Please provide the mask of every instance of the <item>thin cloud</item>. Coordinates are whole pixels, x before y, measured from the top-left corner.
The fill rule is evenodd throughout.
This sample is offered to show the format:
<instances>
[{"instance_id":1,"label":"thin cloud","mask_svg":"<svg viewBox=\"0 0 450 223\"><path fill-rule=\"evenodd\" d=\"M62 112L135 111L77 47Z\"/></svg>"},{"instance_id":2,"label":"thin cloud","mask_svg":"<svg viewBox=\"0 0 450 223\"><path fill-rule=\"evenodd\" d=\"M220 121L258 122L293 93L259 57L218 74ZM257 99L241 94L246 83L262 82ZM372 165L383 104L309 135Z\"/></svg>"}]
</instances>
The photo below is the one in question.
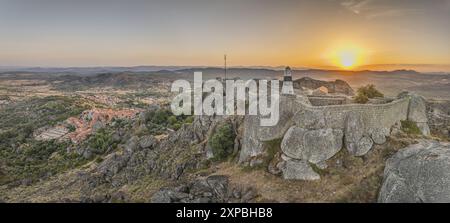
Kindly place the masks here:
<instances>
[{"instance_id":1,"label":"thin cloud","mask_svg":"<svg viewBox=\"0 0 450 223\"><path fill-rule=\"evenodd\" d=\"M341 1L341 5L356 14L360 14L361 12L366 10L368 7L367 5L373 0L347 0L342 2Z\"/></svg>"},{"instance_id":2,"label":"thin cloud","mask_svg":"<svg viewBox=\"0 0 450 223\"><path fill-rule=\"evenodd\" d=\"M370 19L381 17L398 17L406 15L417 14L421 13L421 11L420 10L412 9L390 9L388 10L380 11L367 14L366 17Z\"/></svg>"},{"instance_id":3,"label":"thin cloud","mask_svg":"<svg viewBox=\"0 0 450 223\"><path fill-rule=\"evenodd\" d=\"M395 1L373 0L344 0L339 3L346 9L354 13L365 17L369 19L384 17L396 17L419 13L422 11L417 8L411 8L410 6L406 6L401 4L395 4Z\"/></svg>"}]
</instances>

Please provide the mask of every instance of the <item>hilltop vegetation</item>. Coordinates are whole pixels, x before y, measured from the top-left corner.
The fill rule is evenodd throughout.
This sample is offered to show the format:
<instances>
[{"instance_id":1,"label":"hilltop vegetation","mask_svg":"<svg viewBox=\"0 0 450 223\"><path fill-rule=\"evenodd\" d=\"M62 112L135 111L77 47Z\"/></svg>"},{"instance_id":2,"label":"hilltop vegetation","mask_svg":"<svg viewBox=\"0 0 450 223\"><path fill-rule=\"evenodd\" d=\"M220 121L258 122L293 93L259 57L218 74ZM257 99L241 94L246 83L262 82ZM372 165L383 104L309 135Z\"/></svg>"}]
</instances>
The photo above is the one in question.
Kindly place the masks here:
<instances>
[{"instance_id":1,"label":"hilltop vegetation","mask_svg":"<svg viewBox=\"0 0 450 223\"><path fill-rule=\"evenodd\" d=\"M156 108L142 114L143 118L138 121L119 119L113 119L111 123L97 123L102 125L83 141L78 143L74 143L67 139L55 139L42 141L35 139L34 133L42 128L46 128L58 125L66 125L65 121L70 117L77 117L84 111L91 108L92 103L76 97L60 96L50 96L42 98L36 97L14 103L0 110L0 158L0 185L30 185L40 180L44 180L68 170L76 169L93 160L100 163L105 156L117 150L119 146L127 142L132 136L161 135L179 129L183 125L190 125L193 121L193 116L174 116L167 108ZM72 132L77 131L73 125L67 125L68 131Z\"/></svg>"},{"instance_id":2,"label":"hilltop vegetation","mask_svg":"<svg viewBox=\"0 0 450 223\"><path fill-rule=\"evenodd\" d=\"M384 97L384 95L378 90L377 90L373 84L371 84L358 88L357 93L357 94L354 99L356 103L363 104L367 103L369 100L370 99L376 98L379 97Z\"/></svg>"},{"instance_id":3,"label":"hilltop vegetation","mask_svg":"<svg viewBox=\"0 0 450 223\"><path fill-rule=\"evenodd\" d=\"M54 96L43 98L34 98L12 105L0 110L0 151L0 168L2 173L0 183L3 184L12 182L28 184L35 180L44 178L55 174L61 171L81 165L84 161L76 154L67 152L68 148L71 146L69 142L61 142L53 140L49 141L38 141L34 139L33 132L42 127L55 124L63 121L72 116L78 115L88 107L81 101L75 98Z\"/></svg>"},{"instance_id":4,"label":"hilltop vegetation","mask_svg":"<svg viewBox=\"0 0 450 223\"><path fill-rule=\"evenodd\" d=\"M232 154L233 150L235 137L236 137L234 131L230 123L225 123L221 125L220 125L216 130L211 136L209 141L209 145L211 146L213 154L214 154L214 160L219 161L226 159L228 156Z\"/></svg>"},{"instance_id":5,"label":"hilltop vegetation","mask_svg":"<svg viewBox=\"0 0 450 223\"><path fill-rule=\"evenodd\" d=\"M317 181L292 181L283 179L280 162L287 157L282 154L282 137L262 143L264 153L246 164L238 163L244 143L244 117L174 116L163 99L170 99L167 86L162 84L134 84L152 78L145 75L123 74L111 75L103 74L71 77L60 75L52 80L64 81L59 87L65 92L50 92L60 96L48 96L44 94L20 97L28 85L12 90L7 87L8 95L2 98L9 101L0 110L0 199L9 202L37 201L68 202L146 202L155 200L167 202L281 202L375 202L382 183L385 160L420 137L417 124L405 121L394 129L400 134L387 137L385 142L375 145L366 155L354 157L343 150L325 162L308 164L321 178ZM48 130L60 125L69 117L75 117L64 125L69 133L78 133L88 129L89 133L78 141L71 141L66 139L36 140L34 136L41 129ZM357 91L357 96L368 100L383 96L384 88L377 89L374 85L366 85ZM441 108L428 113L440 115L433 123L434 131L440 130L448 110ZM129 109L137 112L130 116L113 116L113 110ZM331 88L339 86L349 86L338 81ZM73 89L83 89L87 92L73 92ZM100 116L103 121L90 123ZM176 72L172 72L171 79L177 76ZM87 128L78 128L84 124L88 124ZM449 131L441 131L445 136Z\"/></svg>"}]
</instances>

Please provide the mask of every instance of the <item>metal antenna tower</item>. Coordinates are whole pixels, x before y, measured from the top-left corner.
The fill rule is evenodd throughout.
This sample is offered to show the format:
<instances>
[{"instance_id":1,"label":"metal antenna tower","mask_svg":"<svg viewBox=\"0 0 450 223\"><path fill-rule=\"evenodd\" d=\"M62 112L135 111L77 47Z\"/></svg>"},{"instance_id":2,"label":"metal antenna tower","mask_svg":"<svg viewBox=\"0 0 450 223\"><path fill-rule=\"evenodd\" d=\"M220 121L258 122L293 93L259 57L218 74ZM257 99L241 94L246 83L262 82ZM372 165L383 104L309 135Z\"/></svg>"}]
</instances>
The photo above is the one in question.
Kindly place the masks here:
<instances>
[{"instance_id":1,"label":"metal antenna tower","mask_svg":"<svg viewBox=\"0 0 450 223\"><path fill-rule=\"evenodd\" d=\"M227 56L228 55L224 54L224 69L225 81L227 78Z\"/></svg>"}]
</instances>

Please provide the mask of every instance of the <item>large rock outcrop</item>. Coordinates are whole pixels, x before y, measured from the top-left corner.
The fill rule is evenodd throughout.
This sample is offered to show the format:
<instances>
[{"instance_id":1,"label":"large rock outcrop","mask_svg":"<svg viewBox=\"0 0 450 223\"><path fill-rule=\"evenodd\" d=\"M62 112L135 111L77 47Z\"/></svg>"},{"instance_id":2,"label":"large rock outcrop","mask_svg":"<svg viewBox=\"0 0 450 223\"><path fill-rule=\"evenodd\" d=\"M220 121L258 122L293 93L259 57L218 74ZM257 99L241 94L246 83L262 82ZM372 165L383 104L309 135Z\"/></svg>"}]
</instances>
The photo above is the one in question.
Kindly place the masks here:
<instances>
[{"instance_id":1,"label":"large rock outcrop","mask_svg":"<svg viewBox=\"0 0 450 223\"><path fill-rule=\"evenodd\" d=\"M294 126L293 125L286 133L281 143L281 149L285 155L292 158L302 160L308 161L315 164L322 162L330 158L336 154L342 147L343 131L338 129L334 130L330 128L325 129L313 130L308 130Z\"/></svg>"},{"instance_id":2,"label":"large rock outcrop","mask_svg":"<svg viewBox=\"0 0 450 223\"><path fill-rule=\"evenodd\" d=\"M320 175L313 170L309 163L305 160L301 160L293 159L284 155L282 155L282 162L279 163L278 166L281 169L283 178L289 180L318 180L320 179Z\"/></svg>"},{"instance_id":3,"label":"large rock outcrop","mask_svg":"<svg viewBox=\"0 0 450 223\"><path fill-rule=\"evenodd\" d=\"M354 91L347 82L346 82L342 80L328 81L316 80L308 77L304 77L293 81L293 84L294 88L299 89L304 88L313 90L322 87L326 87L326 88L328 92L326 93L336 93L353 96L354 95Z\"/></svg>"},{"instance_id":4,"label":"large rock outcrop","mask_svg":"<svg viewBox=\"0 0 450 223\"><path fill-rule=\"evenodd\" d=\"M414 93L407 92L404 92L400 93L399 97L409 97L410 99L409 103L407 119L416 123L420 130L422 134L426 136L430 135L430 130L428 124L427 112L426 105L426 100L421 96Z\"/></svg>"},{"instance_id":5,"label":"large rock outcrop","mask_svg":"<svg viewBox=\"0 0 450 223\"><path fill-rule=\"evenodd\" d=\"M129 137L125 142L118 145L119 149L105 156L102 161L92 168L83 171L80 178L83 183L82 191L87 197L92 192L94 188L106 183L114 187L119 187L134 182L139 179L150 174L158 175L161 179L174 180L178 180L187 172L201 167L202 161L206 160L206 142L209 132L213 129L216 124L224 120L222 116L197 116L192 124L188 125L183 125L178 131L170 132L167 138L156 139L153 135L144 135L140 137L134 135ZM232 117L229 122L237 121L240 118ZM123 136L124 140L127 137Z\"/></svg>"},{"instance_id":6,"label":"large rock outcrop","mask_svg":"<svg viewBox=\"0 0 450 223\"><path fill-rule=\"evenodd\" d=\"M430 130L428 124L427 125L428 119L426 113L426 102L424 98L418 95L413 94L411 97L409 106L408 119L409 120L416 122L417 126L418 126L422 133L422 134L427 136L430 135Z\"/></svg>"},{"instance_id":7,"label":"large rock outcrop","mask_svg":"<svg viewBox=\"0 0 450 223\"><path fill-rule=\"evenodd\" d=\"M275 126L265 127L260 125L258 116L245 116L239 163L252 166L252 163L262 164L268 148L274 148L266 145L281 139L280 148L282 155L289 158L281 162L283 168L276 168L281 171L272 171L276 173L282 172L285 179L314 179L315 175L308 164L313 164L317 167L326 168L325 161L331 158L345 146L350 155L357 156L364 156L372 149L375 144L384 144L390 135L403 120L408 120L417 124L425 136L429 134L426 112L426 105L423 98L412 93L407 92L400 94L398 98L385 104L354 104L327 106L314 106L305 99L304 95L281 97L280 112L280 122ZM310 86L315 86L312 83L322 83L312 81Z\"/></svg>"},{"instance_id":8,"label":"large rock outcrop","mask_svg":"<svg viewBox=\"0 0 450 223\"><path fill-rule=\"evenodd\" d=\"M421 143L410 146L400 151L388 160L384 172L384 180L379 195L378 201L387 203L392 202L450 202L450 143L441 143L433 141L422 141Z\"/></svg>"},{"instance_id":9,"label":"large rock outcrop","mask_svg":"<svg viewBox=\"0 0 450 223\"><path fill-rule=\"evenodd\" d=\"M359 156L365 155L368 151L372 148L373 142L371 138L364 135L365 126L364 121L358 113L350 112L347 115L344 128L345 136L345 144L347 149L352 155Z\"/></svg>"},{"instance_id":10,"label":"large rock outcrop","mask_svg":"<svg viewBox=\"0 0 450 223\"><path fill-rule=\"evenodd\" d=\"M235 187L230 185L228 176L222 175L214 175L204 178L200 178L173 188L162 188L152 196L151 201L153 203L208 203L227 202L238 203L236 202L245 203L252 202L258 195L256 190L252 187Z\"/></svg>"},{"instance_id":11,"label":"large rock outcrop","mask_svg":"<svg viewBox=\"0 0 450 223\"><path fill-rule=\"evenodd\" d=\"M240 152L239 161L241 163L246 162L264 153L264 149L263 142L269 141L282 138L285 133L293 123L292 117L298 108L300 103L305 103L306 97L297 96L281 96L279 104L280 102L279 120L276 126L261 126L260 123L261 116L257 115L246 115L243 123L244 127L244 130L242 142L242 147Z\"/></svg>"},{"instance_id":12,"label":"large rock outcrop","mask_svg":"<svg viewBox=\"0 0 450 223\"><path fill-rule=\"evenodd\" d=\"M427 112L428 124L430 128L431 133L438 136L450 140L450 100L427 100Z\"/></svg>"}]
</instances>

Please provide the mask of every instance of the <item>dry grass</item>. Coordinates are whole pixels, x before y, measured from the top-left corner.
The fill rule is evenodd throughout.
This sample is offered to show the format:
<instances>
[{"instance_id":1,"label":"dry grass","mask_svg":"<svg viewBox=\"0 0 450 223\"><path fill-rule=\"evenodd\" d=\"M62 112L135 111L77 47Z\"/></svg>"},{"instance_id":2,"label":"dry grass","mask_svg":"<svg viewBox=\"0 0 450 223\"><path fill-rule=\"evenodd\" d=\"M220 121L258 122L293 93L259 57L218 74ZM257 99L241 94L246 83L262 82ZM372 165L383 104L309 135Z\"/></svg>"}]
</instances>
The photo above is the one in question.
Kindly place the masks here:
<instances>
[{"instance_id":1,"label":"dry grass","mask_svg":"<svg viewBox=\"0 0 450 223\"><path fill-rule=\"evenodd\" d=\"M25 99L31 97L39 97L56 96L60 96L64 94L59 91L53 90L51 85L47 81L41 80L0 80L0 95L5 95L15 100L20 100Z\"/></svg>"},{"instance_id":2,"label":"dry grass","mask_svg":"<svg viewBox=\"0 0 450 223\"><path fill-rule=\"evenodd\" d=\"M390 139L386 144L375 146L365 157L351 157L344 149L327 162L329 167L321 172L321 180L315 181L288 181L273 175L263 170L245 171L243 168L231 163L224 163L219 165L215 174L221 174L230 176L231 183L237 185L252 186L256 188L261 196L258 201L269 202L376 202L378 191L381 185L384 167L386 159L397 151L413 142L411 139Z\"/></svg>"},{"instance_id":3,"label":"dry grass","mask_svg":"<svg viewBox=\"0 0 450 223\"><path fill-rule=\"evenodd\" d=\"M81 185L74 181L76 178L76 171L72 171L64 174L61 174L51 178L49 180L37 183L30 186L21 186L10 188L6 186L0 187L0 196L4 201L13 203L18 202L54 202L60 200L63 198L70 200L75 200L79 199L80 195L80 191Z\"/></svg>"},{"instance_id":4,"label":"dry grass","mask_svg":"<svg viewBox=\"0 0 450 223\"><path fill-rule=\"evenodd\" d=\"M28 202L36 203L57 202L80 201L81 197L86 196L82 191L83 186L86 186L78 179L79 170L75 170L60 174L49 179L29 186L19 186L11 188L4 186L0 187L0 198L4 201L9 203ZM149 202L151 195L163 187L169 184L169 182L155 178L149 175L131 184L127 184L119 188L114 188L109 184L103 184L90 191L94 195L110 195L120 191L128 196L127 202ZM92 168L87 164L85 168Z\"/></svg>"},{"instance_id":5,"label":"dry grass","mask_svg":"<svg viewBox=\"0 0 450 223\"><path fill-rule=\"evenodd\" d=\"M376 202L378 191L381 184L385 161L397 151L414 142L413 138L393 138L383 145L376 145L365 157L351 157L344 149L327 162L328 168L320 172L322 178L317 181L290 181L271 174L262 169L256 169L249 171L232 162L226 162L214 165L204 170L204 175L220 174L229 176L231 184L235 186L254 187L260 195L257 202ZM79 200L81 195L82 182L76 181L79 169L60 174L49 179L29 186L20 186L12 188L5 186L0 187L0 198L7 202L36 202L75 201ZM148 202L154 192L158 191L161 187L175 185L181 182L166 181L150 176L146 176L131 184L126 185L120 188L113 188L107 184L96 187L91 193L96 194L111 194L118 191L122 192L128 196L130 202ZM88 170L94 167L93 162L85 165L82 169ZM187 177L193 177L199 173Z\"/></svg>"}]
</instances>

